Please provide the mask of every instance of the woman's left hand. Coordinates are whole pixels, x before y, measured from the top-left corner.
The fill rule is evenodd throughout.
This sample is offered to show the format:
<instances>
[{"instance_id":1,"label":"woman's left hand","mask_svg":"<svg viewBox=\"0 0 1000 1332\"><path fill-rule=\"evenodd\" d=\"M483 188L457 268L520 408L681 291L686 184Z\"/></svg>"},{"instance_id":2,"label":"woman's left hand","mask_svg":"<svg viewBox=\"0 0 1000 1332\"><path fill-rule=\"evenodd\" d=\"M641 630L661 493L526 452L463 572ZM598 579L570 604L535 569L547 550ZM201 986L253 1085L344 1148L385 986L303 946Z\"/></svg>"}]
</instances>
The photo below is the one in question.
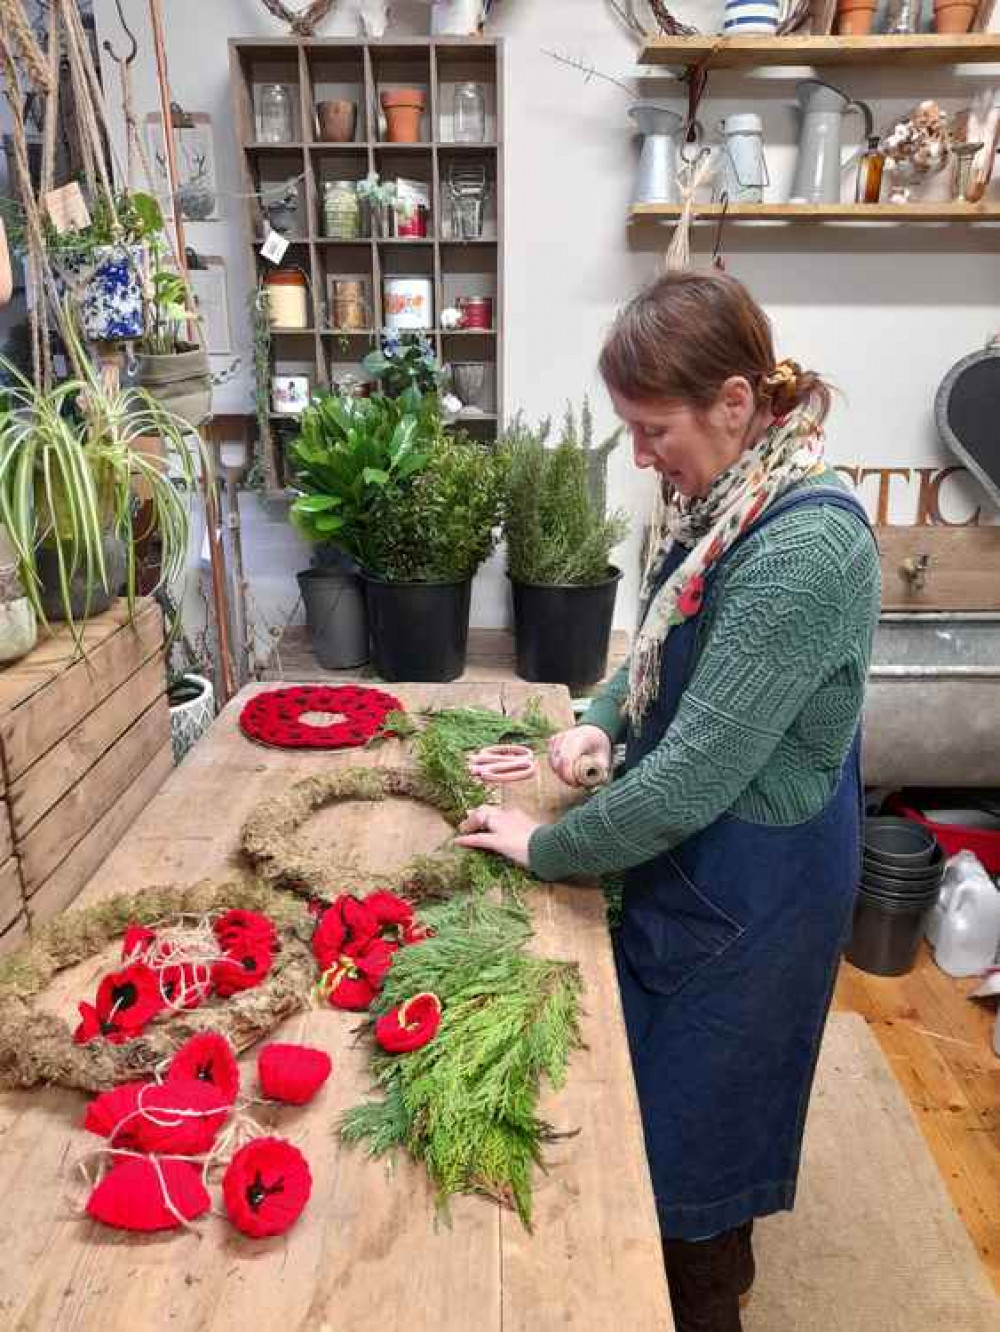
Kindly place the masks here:
<instances>
[{"instance_id":1,"label":"woman's left hand","mask_svg":"<svg viewBox=\"0 0 1000 1332\"><path fill-rule=\"evenodd\" d=\"M483 805L469 812L459 829L461 835L455 839L459 846L486 851L500 855L525 868L529 868L529 843L531 835L542 824L520 810L502 808L492 805Z\"/></svg>"}]
</instances>

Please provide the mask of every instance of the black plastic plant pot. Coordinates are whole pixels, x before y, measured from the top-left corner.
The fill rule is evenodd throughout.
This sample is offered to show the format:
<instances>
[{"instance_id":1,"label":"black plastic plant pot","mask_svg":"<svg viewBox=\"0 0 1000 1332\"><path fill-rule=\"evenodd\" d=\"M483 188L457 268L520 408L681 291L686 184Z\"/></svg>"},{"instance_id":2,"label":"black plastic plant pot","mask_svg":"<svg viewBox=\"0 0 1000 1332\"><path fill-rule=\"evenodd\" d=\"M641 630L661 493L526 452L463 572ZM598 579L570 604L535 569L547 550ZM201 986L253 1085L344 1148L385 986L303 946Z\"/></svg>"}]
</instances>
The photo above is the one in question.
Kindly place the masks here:
<instances>
[{"instance_id":1,"label":"black plastic plant pot","mask_svg":"<svg viewBox=\"0 0 1000 1332\"><path fill-rule=\"evenodd\" d=\"M314 652L321 666L328 670L353 669L366 663L369 657L368 630L365 590L357 576L337 568L325 567L305 570L298 573L297 578L304 604Z\"/></svg>"},{"instance_id":2,"label":"black plastic plant pot","mask_svg":"<svg viewBox=\"0 0 1000 1332\"><path fill-rule=\"evenodd\" d=\"M472 579L454 583L390 583L364 573L367 600L372 662L379 676L388 681L446 682L457 678L465 670Z\"/></svg>"},{"instance_id":3,"label":"black plastic plant pot","mask_svg":"<svg viewBox=\"0 0 1000 1332\"><path fill-rule=\"evenodd\" d=\"M888 816L866 819L864 834L864 848L867 856L892 868L902 867L915 868L930 863L939 851L938 845L932 834L918 824L904 818Z\"/></svg>"},{"instance_id":4,"label":"black plastic plant pot","mask_svg":"<svg viewBox=\"0 0 1000 1332\"><path fill-rule=\"evenodd\" d=\"M858 898L854 914L852 936L846 952L846 960L867 973L882 976L895 976L907 974L914 965L931 903L918 902L905 907L893 906L874 900L862 891Z\"/></svg>"},{"instance_id":5,"label":"black plastic plant pot","mask_svg":"<svg viewBox=\"0 0 1000 1332\"><path fill-rule=\"evenodd\" d=\"M940 884L944 871L944 859L943 854L929 865L918 869L888 869L884 865L871 861L865 854L862 866L862 880L866 886L871 886L878 891L889 893L894 892L901 894L920 893L925 890L935 888Z\"/></svg>"},{"instance_id":6,"label":"black plastic plant pot","mask_svg":"<svg viewBox=\"0 0 1000 1332\"><path fill-rule=\"evenodd\" d=\"M605 675L615 601L621 574L620 569L609 567L607 579L599 583L588 585L540 585L511 579L515 632L516 672L520 678L533 682L560 683L572 688L593 684Z\"/></svg>"}]
</instances>

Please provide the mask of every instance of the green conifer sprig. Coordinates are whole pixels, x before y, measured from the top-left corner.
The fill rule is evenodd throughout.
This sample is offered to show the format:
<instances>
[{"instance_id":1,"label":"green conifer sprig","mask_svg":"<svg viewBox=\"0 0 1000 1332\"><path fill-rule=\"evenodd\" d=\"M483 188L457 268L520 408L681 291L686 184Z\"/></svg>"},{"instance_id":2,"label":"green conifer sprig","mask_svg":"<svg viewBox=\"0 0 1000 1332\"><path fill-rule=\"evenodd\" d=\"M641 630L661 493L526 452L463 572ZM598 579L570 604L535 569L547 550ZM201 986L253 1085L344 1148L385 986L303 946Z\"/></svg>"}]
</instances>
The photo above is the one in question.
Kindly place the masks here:
<instances>
[{"instance_id":1,"label":"green conifer sprig","mask_svg":"<svg viewBox=\"0 0 1000 1332\"><path fill-rule=\"evenodd\" d=\"M515 1208L530 1229L532 1172L551 1129L536 1115L541 1079L544 1075L557 1087L564 1083L571 1051L579 1047L580 976L576 964L537 957L526 952L532 930L524 910L470 894L425 911L422 916L435 932L429 940L398 952L375 1011L382 1012L423 991L435 992L444 1004L441 1025L433 1041L418 1051L398 1056L375 1055L372 1072L382 1097L350 1111L341 1130L347 1142L364 1143L373 1157L403 1146L427 1168L442 1205L457 1192L483 1192Z\"/></svg>"}]
</instances>

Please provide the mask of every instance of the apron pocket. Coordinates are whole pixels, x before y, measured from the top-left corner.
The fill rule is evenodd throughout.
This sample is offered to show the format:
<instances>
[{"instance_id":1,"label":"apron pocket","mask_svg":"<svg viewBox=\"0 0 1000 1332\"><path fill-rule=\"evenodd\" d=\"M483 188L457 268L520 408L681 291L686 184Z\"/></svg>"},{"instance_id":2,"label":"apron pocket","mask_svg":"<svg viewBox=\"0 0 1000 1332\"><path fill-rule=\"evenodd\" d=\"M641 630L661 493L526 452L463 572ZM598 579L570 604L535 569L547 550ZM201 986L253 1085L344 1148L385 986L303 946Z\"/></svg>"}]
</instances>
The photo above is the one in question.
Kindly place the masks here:
<instances>
[{"instance_id":1,"label":"apron pocket","mask_svg":"<svg viewBox=\"0 0 1000 1332\"><path fill-rule=\"evenodd\" d=\"M625 956L642 984L648 989L664 995L674 994L705 966L718 957L743 934L744 928L711 900L683 871L671 853L667 853L626 876L620 939Z\"/></svg>"}]
</instances>

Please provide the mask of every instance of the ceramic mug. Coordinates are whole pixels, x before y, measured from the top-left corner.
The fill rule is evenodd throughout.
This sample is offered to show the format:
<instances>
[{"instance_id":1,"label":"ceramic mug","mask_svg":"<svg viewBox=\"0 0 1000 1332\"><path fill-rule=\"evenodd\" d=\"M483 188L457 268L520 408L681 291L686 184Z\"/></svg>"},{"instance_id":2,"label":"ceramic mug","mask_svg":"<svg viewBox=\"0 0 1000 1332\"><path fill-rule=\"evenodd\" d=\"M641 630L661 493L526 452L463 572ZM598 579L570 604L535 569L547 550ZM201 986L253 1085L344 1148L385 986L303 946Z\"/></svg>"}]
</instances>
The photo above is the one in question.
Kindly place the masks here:
<instances>
[{"instance_id":1,"label":"ceramic mug","mask_svg":"<svg viewBox=\"0 0 1000 1332\"><path fill-rule=\"evenodd\" d=\"M309 405L310 394L308 377L300 375L274 375L272 379L272 405L274 413L280 415L297 415L304 411Z\"/></svg>"}]
</instances>

